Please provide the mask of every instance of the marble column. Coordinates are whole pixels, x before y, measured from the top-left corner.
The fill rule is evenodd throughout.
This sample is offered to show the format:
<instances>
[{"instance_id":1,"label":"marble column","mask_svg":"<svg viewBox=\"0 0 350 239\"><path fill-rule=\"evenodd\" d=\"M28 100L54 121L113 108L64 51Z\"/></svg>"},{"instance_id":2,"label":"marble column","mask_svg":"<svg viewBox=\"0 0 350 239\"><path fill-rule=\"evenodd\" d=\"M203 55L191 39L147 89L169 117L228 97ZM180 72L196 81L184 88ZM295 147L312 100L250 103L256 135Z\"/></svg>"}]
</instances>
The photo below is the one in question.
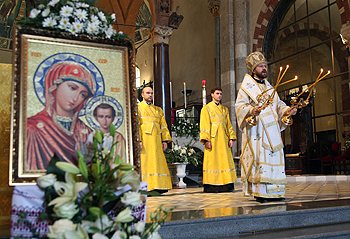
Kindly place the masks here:
<instances>
[{"instance_id":1,"label":"marble column","mask_svg":"<svg viewBox=\"0 0 350 239\"><path fill-rule=\"evenodd\" d=\"M235 0L234 3L234 44L235 42L234 49L235 66L236 88L237 92L243 80L244 76L247 72L247 68L245 62L247 56L248 51L247 42L249 29L248 28L249 24L247 20L247 12L249 5L249 1L245 0Z\"/></svg>"},{"instance_id":2,"label":"marble column","mask_svg":"<svg viewBox=\"0 0 350 239\"><path fill-rule=\"evenodd\" d=\"M212 14L215 19L215 35L216 53L216 84L217 86L221 86L221 82L220 57L220 0L209 0L208 2L209 6L209 10Z\"/></svg>"},{"instance_id":3,"label":"marble column","mask_svg":"<svg viewBox=\"0 0 350 239\"><path fill-rule=\"evenodd\" d=\"M152 30L152 34L154 53L154 104L162 108L164 112L166 121L168 126L170 132L171 126L171 114L170 91L170 82L169 59L169 38L172 34L173 30L171 27L156 25Z\"/></svg>"},{"instance_id":4,"label":"marble column","mask_svg":"<svg viewBox=\"0 0 350 239\"><path fill-rule=\"evenodd\" d=\"M242 82L245 75L248 71L246 65L245 60L248 54L248 48L251 49L248 46L248 41L250 29L249 30L250 24L250 19L248 11L250 11L250 1L244 0L235 0L234 3L234 49L235 71L235 81L236 85L235 88L237 94ZM242 138L242 133L237 129L237 149L238 155L240 154Z\"/></svg>"},{"instance_id":5,"label":"marble column","mask_svg":"<svg viewBox=\"0 0 350 239\"><path fill-rule=\"evenodd\" d=\"M234 46L235 42L234 31L234 1L230 0L221 0L220 3L220 54L221 76L221 88L223 89L223 93L222 104L228 108L230 113L230 118L236 134L240 134L237 130L237 126L235 112L236 87L235 78L235 58L234 54L235 50ZM238 150L240 147L239 143L235 143L232 150L234 156L237 156L239 151Z\"/></svg>"},{"instance_id":6,"label":"marble column","mask_svg":"<svg viewBox=\"0 0 350 239\"><path fill-rule=\"evenodd\" d=\"M237 140L234 146L233 151L234 156L239 156L241 148L242 136L237 126L235 111L235 104L237 93L240 87L245 74L248 73L245 62L246 57L251 50L250 17L250 0L237 0L233 1L229 0L221 0L220 5L220 43L221 65L221 86L224 90L223 101L223 105L229 108L231 120L237 136ZM226 89L230 89L228 93Z\"/></svg>"}]
</instances>

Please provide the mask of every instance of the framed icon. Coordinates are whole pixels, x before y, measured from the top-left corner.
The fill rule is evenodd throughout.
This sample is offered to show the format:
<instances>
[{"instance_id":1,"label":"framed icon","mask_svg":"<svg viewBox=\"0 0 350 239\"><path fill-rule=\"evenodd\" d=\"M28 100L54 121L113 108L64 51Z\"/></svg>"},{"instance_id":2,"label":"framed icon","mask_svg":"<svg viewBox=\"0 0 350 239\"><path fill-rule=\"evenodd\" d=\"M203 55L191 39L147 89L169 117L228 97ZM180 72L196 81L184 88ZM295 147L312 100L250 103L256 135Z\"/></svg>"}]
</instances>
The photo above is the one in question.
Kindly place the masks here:
<instances>
[{"instance_id":1,"label":"framed icon","mask_svg":"<svg viewBox=\"0 0 350 239\"><path fill-rule=\"evenodd\" d=\"M53 32L16 27L15 32L12 97L10 167L10 185L25 184L36 184L35 179L45 173L50 160L55 155L62 161L78 164L77 150L83 152L87 147L87 143L91 142L95 129L107 129L107 125L114 124L116 131L115 138L118 142L115 151L125 162L138 165L138 158L137 142L138 130L136 113L137 107L133 53L133 48L131 42L114 42L99 38L92 38L85 36L76 36L68 34L58 34ZM99 118L102 111L104 115L104 121Z\"/></svg>"}]
</instances>

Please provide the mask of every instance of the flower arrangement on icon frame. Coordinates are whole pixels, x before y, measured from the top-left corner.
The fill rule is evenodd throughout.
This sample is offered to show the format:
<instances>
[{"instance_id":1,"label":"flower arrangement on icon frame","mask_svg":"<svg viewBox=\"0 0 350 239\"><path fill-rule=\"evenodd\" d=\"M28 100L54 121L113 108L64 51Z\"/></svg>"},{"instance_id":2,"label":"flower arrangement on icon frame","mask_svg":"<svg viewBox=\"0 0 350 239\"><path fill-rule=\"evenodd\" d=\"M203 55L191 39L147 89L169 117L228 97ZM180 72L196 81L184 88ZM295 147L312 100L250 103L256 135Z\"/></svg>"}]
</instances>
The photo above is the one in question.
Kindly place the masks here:
<instances>
[{"instance_id":1,"label":"flower arrangement on icon frame","mask_svg":"<svg viewBox=\"0 0 350 239\"><path fill-rule=\"evenodd\" d=\"M36 7L31 7L29 17L27 17L23 20L19 21L18 24L25 27L31 27L41 29L53 30L57 32L68 32L72 34L84 34L121 41L126 39L132 40L129 36L121 31L117 33L113 28L113 22L116 21L116 15L106 12L95 5L96 1L97 0L40 0L36 2Z\"/></svg>"},{"instance_id":2,"label":"flower arrangement on icon frame","mask_svg":"<svg viewBox=\"0 0 350 239\"><path fill-rule=\"evenodd\" d=\"M112 165L109 164L114 155L114 145L118 143L114 141L111 150L102 147L104 135L101 131L96 131L93 140L94 153L91 161L85 160L83 155L79 151L77 152L79 159L78 167L70 163L62 162L55 156L51 160L47 170L47 174L38 178L37 182L39 187L45 189L45 200L43 205L46 209L46 213L40 215L40 219L48 219L54 224L49 226L49 232L47 236L50 238L76 238L87 239L92 237L94 239L123 238L144 239L148 238L159 237L158 230L173 209L164 209L161 207L154 213L152 213L151 218L152 223L145 225L145 223L132 216L132 209L140 205L143 200L142 194L147 193L140 190L140 182L138 173L134 170L134 166L124 162L117 156ZM108 214L119 201L124 204L124 208L114 219ZM114 125L111 123L110 130L112 137L115 131ZM84 161L89 161L88 165Z\"/></svg>"}]
</instances>

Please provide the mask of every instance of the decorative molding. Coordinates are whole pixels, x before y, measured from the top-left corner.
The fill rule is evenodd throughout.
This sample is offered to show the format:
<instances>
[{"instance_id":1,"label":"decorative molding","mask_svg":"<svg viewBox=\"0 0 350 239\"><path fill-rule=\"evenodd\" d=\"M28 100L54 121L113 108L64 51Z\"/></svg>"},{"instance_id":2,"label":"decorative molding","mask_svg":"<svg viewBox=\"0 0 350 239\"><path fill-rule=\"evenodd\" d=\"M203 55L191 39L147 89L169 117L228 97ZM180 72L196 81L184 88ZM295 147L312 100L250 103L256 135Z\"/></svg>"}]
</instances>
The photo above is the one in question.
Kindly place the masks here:
<instances>
[{"instance_id":1,"label":"decorative molding","mask_svg":"<svg viewBox=\"0 0 350 239\"><path fill-rule=\"evenodd\" d=\"M174 29L178 29L178 28L182 21L184 17L183 16L179 14L179 6L177 6L176 11L171 14L169 18L169 22L168 26Z\"/></svg>"},{"instance_id":2,"label":"decorative molding","mask_svg":"<svg viewBox=\"0 0 350 239\"><path fill-rule=\"evenodd\" d=\"M168 25L169 19L170 14L171 0L155 0L156 6L156 24L164 26Z\"/></svg>"},{"instance_id":3,"label":"decorative molding","mask_svg":"<svg viewBox=\"0 0 350 239\"><path fill-rule=\"evenodd\" d=\"M214 18L220 17L220 0L209 0L208 3L209 10L212 14Z\"/></svg>"},{"instance_id":4,"label":"decorative molding","mask_svg":"<svg viewBox=\"0 0 350 239\"><path fill-rule=\"evenodd\" d=\"M172 34L173 32L173 28L166 26L155 25L153 29L151 31L151 36L153 39L153 44L163 43L168 44L169 44L169 38Z\"/></svg>"}]
</instances>

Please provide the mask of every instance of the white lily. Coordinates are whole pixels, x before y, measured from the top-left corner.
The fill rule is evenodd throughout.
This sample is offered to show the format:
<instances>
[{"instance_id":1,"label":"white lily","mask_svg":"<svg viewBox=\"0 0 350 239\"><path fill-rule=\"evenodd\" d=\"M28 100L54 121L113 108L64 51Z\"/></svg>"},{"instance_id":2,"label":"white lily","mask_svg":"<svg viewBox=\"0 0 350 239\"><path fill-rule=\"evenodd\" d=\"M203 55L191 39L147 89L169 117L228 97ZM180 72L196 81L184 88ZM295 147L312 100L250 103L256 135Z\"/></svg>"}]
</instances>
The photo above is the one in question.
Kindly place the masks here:
<instances>
[{"instance_id":1,"label":"white lily","mask_svg":"<svg viewBox=\"0 0 350 239\"><path fill-rule=\"evenodd\" d=\"M64 234L65 238L83 239L89 239L89 237L86 231L82 228L80 224L79 223L76 229L77 230L70 231L66 231Z\"/></svg>"},{"instance_id":2,"label":"white lily","mask_svg":"<svg viewBox=\"0 0 350 239\"><path fill-rule=\"evenodd\" d=\"M78 167L71 163L65 162L58 162L57 161L56 166L63 171L73 174L77 174L80 173L80 169Z\"/></svg>"},{"instance_id":3,"label":"white lily","mask_svg":"<svg viewBox=\"0 0 350 239\"><path fill-rule=\"evenodd\" d=\"M134 220L134 217L132 215L132 210L131 212L130 208L127 208L125 209L119 213L115 219L116 222L130 222Z\"/></svg>"},{"instance_id":4,"label":"white lily","mask_svg":"<svg viewBox=\"0 0 350 239\"><path fill-rule=\"evenodd\" d=\"M78 195L79 192L83 190L87 187L87 183L83 182L75 182L75 181L70 173L66 173L65 177L66 181L67 182L63 182L59 181L55 182L54 187L59 197L56 198L49 203L49 206L53 205L57 205L54 207L58 207L65 203L73 203L77 199Z\"/></svg>"}]
</instances>

